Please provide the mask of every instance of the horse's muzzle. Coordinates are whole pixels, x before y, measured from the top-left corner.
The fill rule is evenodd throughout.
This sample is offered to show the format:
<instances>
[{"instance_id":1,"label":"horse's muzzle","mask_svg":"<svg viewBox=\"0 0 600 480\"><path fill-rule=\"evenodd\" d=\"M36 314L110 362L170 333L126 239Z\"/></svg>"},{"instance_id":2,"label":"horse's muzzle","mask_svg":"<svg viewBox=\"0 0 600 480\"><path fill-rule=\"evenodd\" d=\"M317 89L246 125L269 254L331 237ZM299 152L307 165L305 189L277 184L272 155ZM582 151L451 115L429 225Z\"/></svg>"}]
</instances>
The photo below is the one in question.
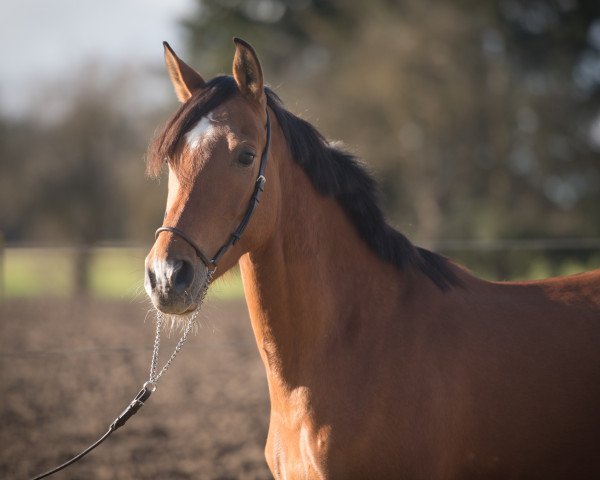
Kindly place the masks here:
<instances>
[{"instance_id":1,"label":"horse's muzzle","mask_svg":"<svg viewBox=\"0 0 600 480\"><path fill-rule=\"evenodd\" d=\"M194 310L197 306L196 300L199 290L196 272L194 266L188 260L172 258L162 259L153 258L149 255L146 261L145 279L144 286L154 306L163 313L174 314L183 314Z\"/></svg>"}]
</instances>

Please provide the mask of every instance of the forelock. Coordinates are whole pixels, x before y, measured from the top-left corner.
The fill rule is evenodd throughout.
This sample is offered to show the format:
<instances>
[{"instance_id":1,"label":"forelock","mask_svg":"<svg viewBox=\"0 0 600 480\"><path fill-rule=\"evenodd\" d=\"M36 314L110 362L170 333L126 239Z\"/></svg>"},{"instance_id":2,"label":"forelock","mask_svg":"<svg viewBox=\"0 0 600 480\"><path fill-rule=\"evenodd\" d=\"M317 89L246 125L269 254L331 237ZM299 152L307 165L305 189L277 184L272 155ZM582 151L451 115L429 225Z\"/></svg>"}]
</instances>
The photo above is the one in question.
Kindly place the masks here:
<instances>
[{"instance_id":1,"label":"forelock","mask_svg":"<svg viewBox=\"0 0 600 480\"><path fill-rule=\"evenodd\" d=\"M233 96L237 90L237 86L232 76L220 76L214 78L207 83L205 88L193 94L191 98L181 106L178 110L166 123L163 129L155 136L148 149L146 159L147 163L146 170L151 177L158 177L166 161L176 161L175 154L178 146L187 133L191 131L199 122L213 110Z\"/></svg>"}]
</instances>

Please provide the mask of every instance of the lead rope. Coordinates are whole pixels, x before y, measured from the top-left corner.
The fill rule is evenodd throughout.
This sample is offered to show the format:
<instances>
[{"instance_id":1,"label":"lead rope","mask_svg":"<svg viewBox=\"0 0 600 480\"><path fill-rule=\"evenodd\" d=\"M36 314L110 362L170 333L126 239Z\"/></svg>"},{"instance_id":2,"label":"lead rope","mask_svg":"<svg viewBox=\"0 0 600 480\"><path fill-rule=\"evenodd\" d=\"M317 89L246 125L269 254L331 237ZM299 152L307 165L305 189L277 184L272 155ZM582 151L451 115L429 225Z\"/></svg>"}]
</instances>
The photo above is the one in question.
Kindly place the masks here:
<instances>
[{"instance_id":1,"label":"lead rope","mask_svg":"<svg viewBox=\"0 0 600 480\"><path fill-rule=\"evenodd\" d=\"M188 320L184 331L173 352L161 370L157 373L163 315L159 313L157 316L155 337L149 375L149 379L144 383L142 388L127 407L111 424L107 432L94 443L80 453L63 464L38 476L32 478L31 480L40 480L50 476L64 469L82 458L102 443L116 430L122 426L143 406L145 402L156 389L158 381L161 377L169 368L186 341L194 326L196 317L200 307L203 303L214 275L216 268L207 271L207 277L202 291L200 295L198 306L196 310Z\"/></svg>"}]
</instances>

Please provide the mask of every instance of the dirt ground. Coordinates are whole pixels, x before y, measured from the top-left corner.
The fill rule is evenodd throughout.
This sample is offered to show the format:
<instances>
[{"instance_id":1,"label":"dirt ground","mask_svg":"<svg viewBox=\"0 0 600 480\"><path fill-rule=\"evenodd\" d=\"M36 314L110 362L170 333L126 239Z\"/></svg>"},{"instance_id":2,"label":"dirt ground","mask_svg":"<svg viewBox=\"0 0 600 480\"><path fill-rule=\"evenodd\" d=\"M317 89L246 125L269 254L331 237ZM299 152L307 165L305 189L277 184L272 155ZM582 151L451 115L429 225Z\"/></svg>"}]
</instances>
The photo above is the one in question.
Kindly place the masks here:
<instances>
[{"instance_id":1,"label":"dirt ground","mask_svg":"<svg viewBox=\"0 0 600 480\"><path fill-rule=\"evenodd\" d=\"M154 327L146 301L127 302L48 300L5 300L0 305L0 479L26 479L43 472L65 461L97 439L134 397L148 376ZM269 413L266 379L253 337L245 306L242 302L226 303L213 300L206 303L198 334L190 338L168 372L161 379L157 390L141 410L103 444L78 463L53 477L59 479L186 479L271 478L263 456ZM161 366L176 342L178 334L161 343Z\"/></svg>"}]
</instances>

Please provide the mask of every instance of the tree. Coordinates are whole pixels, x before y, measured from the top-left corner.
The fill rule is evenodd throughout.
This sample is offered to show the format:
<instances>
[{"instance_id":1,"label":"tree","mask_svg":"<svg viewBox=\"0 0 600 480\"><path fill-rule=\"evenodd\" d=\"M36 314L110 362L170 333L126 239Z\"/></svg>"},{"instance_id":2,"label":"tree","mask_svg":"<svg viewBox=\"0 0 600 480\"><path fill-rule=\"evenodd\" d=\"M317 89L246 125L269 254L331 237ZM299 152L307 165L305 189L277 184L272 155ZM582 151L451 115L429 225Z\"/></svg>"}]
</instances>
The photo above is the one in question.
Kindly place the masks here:
<instances>
[{"instance_id":1,"label":"tree","mask_svg":"<svg viewBox=\"0 0 600 480\"><path fill-rule=\"evenodd\" d=\"M128 71L102 80L99 69L91 67L75 80L65 80L60 91L60 102L54 102L55 88L47 87L38 111L23 120L0 119L0 229L8 241L22 240L66 243L77 248L78 254L75 263L75 285L79 293L86 293L89 281L90 247L103 240L136 239L146 238L159 222L163 200L144 177L143 154L159 116L137 111L133 106L129 92L132 80ZM62 108L52 108L59 103Z\"/></svg>"},{"instance_id":2,"label":"tree","mask_svg":"<svg viewBox=\"0 0 600 480\"><path fill-rule=\"evenodd\" d=\"M347 139L382 179L385 206L392 221L424 242L442 238L477 238L551 236L600 236L600 142L590 138L590 124L598 121L600 74L600 3L592 1L508 0L481 2L468 1L440 2L415 0L366 2L266 0L247 1L198 0L195 14L184 23L194 61L205 72L227 71L231 56L230 36L241 35L255 45L266 66L267 77L293 109L297 106L330 137Z\"/></svg>"}]
</instances>

